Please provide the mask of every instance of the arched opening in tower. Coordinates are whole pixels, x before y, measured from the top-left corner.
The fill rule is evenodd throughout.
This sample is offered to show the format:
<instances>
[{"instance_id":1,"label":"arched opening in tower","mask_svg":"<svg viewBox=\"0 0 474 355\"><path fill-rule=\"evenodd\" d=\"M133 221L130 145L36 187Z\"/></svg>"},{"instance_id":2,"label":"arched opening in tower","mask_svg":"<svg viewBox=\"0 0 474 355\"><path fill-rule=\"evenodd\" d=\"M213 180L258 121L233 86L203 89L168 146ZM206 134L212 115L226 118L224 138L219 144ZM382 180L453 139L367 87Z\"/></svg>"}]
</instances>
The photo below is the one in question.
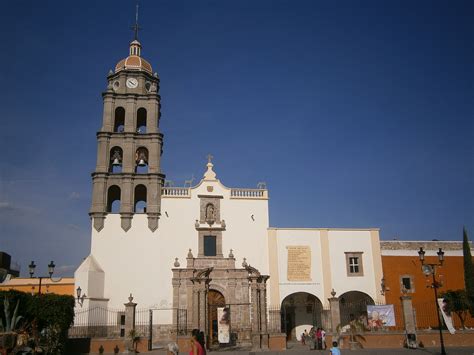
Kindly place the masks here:
<instances>
[{"instance_id":1,"label":"arched opening in tower","mask_svg":"<svg viewBox=\"0 0 474 355\"><path fill-rule=\"evenodd\" d=\"M110 150L109 166L108 171L112 173L120 173L122 172L122 168L123 152L121 148L116 146Z\"/></svg>"},{"instance_id":2,"label":"arched opening in tower","mask_svg":"<svg viewBox=\"0 0 474 355\"><path fill-rule=\"evenodd\" d=\"M147 131L147 110L144 108L139 108L137 111L137 118L136 129L137 133L142 134L146 133Z\"/></svg>"},{"instance_id":3,"label":"arched opening in tower","mask_svg":"<svg viewBox=\"0 0 474 355\"><path fill-rule=\"evenodd\" d=\"M110 213L119 213L120 211L121 197L121 192L120 188L116 185L113 185L109 187L107 197L107 212Z\"/></svg>"},{"instance_id":4,"label":"arched opening in tower","mask_svg":"<svg viewBox=\"0 0 474 355\"><path fill-rule=\"evenodd\" d=\"M140 174L144 174L148 173L148 151L145 147L141 147L137 149L135 157L135 161L136 165L135 168L135 172Z\"/></svg>"},{"instance_id":5,"label":"arched opening in tower","mask_svg":"<svg viewBox=\"0 0 474 355\"><path fill-rule=\"evenodd\" d=\"M115 109L114 124L114 132L124 132L125 118L125 109L122 107L118 107Z\"/></svg>"},{"instance_id":6,"label":"arched opening in tower","mask_svg":"<svg viewBox=\"0 0 474 355\"><path fill-rule=\"evenodd\" d=\"M137 213L146 213L147 201L147 190L145 186L143 185L138 185L135 187L134 200L134 212Z\"/></svg>"}]
</instances>

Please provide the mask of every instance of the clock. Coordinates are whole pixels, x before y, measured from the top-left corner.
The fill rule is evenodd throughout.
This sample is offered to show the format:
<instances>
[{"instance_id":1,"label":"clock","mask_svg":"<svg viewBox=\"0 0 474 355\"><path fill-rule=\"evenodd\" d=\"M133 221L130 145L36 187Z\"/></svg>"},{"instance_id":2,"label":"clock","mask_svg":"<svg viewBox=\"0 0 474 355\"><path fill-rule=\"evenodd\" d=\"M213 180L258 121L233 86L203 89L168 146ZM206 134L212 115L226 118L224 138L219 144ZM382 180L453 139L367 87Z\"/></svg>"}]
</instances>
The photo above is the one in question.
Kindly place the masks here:
<instances>
[{"instance_id":1,"label":"clock","mask_svg":"<svg viewBox=\"0 0 474 355\"><path fill-rule=\"evenodd\" d=\"M137 79L133 78L127 78L126 83L127 87L133 89L138 87L138 83Z\"/></svg>"}]
</instances>

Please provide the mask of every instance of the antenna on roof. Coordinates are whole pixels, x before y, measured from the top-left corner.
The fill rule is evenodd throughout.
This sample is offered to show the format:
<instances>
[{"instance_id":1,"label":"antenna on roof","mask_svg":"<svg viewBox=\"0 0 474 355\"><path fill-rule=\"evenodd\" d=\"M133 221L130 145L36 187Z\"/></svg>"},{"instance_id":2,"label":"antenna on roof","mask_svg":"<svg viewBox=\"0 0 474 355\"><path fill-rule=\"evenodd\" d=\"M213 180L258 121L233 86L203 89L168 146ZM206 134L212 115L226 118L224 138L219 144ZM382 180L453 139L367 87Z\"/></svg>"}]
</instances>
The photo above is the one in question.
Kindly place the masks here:
<instances>
[{"instance_id":1,"label":"antenna on roof","mask_svg":"<svg viewBox=\"0 0 474 355\"><path fill-rule=\"evenodd\" d=\"M136 2L136 9L135 24L132 26L131 27L132 30L134 30L134 40L137 40L138 42L138 32L141 28L140 26L139 28L138 21L139 3L138 0Z\"/></svg>"}]
</instances>

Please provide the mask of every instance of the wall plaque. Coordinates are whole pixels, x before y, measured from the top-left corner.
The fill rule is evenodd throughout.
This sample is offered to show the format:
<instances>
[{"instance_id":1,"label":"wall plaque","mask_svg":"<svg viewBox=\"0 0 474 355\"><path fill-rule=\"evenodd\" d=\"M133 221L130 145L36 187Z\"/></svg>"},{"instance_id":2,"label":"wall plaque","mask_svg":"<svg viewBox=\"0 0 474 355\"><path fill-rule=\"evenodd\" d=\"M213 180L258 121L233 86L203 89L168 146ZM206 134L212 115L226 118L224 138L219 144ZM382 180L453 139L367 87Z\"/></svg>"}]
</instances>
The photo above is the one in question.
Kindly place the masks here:
<instances>
[{"instance_id":1,"label":"wall plaque","mask_svg":"<svg viewBox=\"0 0 474 355\"><path fill-rule=\"evenodd\" d=\"M311 250L310 246L287 246L288 253L287 276L288 281L311 281Z\"/></svg>"}]
</instances>

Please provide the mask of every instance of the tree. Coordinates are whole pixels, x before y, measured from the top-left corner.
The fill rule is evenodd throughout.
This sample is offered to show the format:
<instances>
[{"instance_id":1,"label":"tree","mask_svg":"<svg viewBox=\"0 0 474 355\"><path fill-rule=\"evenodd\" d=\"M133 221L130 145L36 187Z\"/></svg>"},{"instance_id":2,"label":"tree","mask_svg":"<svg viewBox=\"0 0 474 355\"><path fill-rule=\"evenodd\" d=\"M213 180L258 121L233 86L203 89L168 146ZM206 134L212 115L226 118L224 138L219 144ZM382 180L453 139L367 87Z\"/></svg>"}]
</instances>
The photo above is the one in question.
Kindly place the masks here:
<instances>
[{"instance_id":1,"label":"tree","mask_svg":"<svg viewBox=\"0 0 474 355\"><path fill-rule=\"evenodd\" d=\"M463 246L464 268L464 273L465 287L469 304L469 310L472 317L474 317L474 267L472 262L472 258L467 232L465 226L463 229Z\"/></svg>"},{"instance_id":2,"label":"tree","mask_svg":"<svg viewBox=\"0 0 474 355\"><path fill-rule=\"evenodd\" d=\"M462 329L465 329L465 320L467 315L470 308L470 304L466 292L463 288L459 290L449 290L441 296L445 300L444 312L449 313L453 312L457 315L461 322Z\"/></svg>"}]
</instances>

